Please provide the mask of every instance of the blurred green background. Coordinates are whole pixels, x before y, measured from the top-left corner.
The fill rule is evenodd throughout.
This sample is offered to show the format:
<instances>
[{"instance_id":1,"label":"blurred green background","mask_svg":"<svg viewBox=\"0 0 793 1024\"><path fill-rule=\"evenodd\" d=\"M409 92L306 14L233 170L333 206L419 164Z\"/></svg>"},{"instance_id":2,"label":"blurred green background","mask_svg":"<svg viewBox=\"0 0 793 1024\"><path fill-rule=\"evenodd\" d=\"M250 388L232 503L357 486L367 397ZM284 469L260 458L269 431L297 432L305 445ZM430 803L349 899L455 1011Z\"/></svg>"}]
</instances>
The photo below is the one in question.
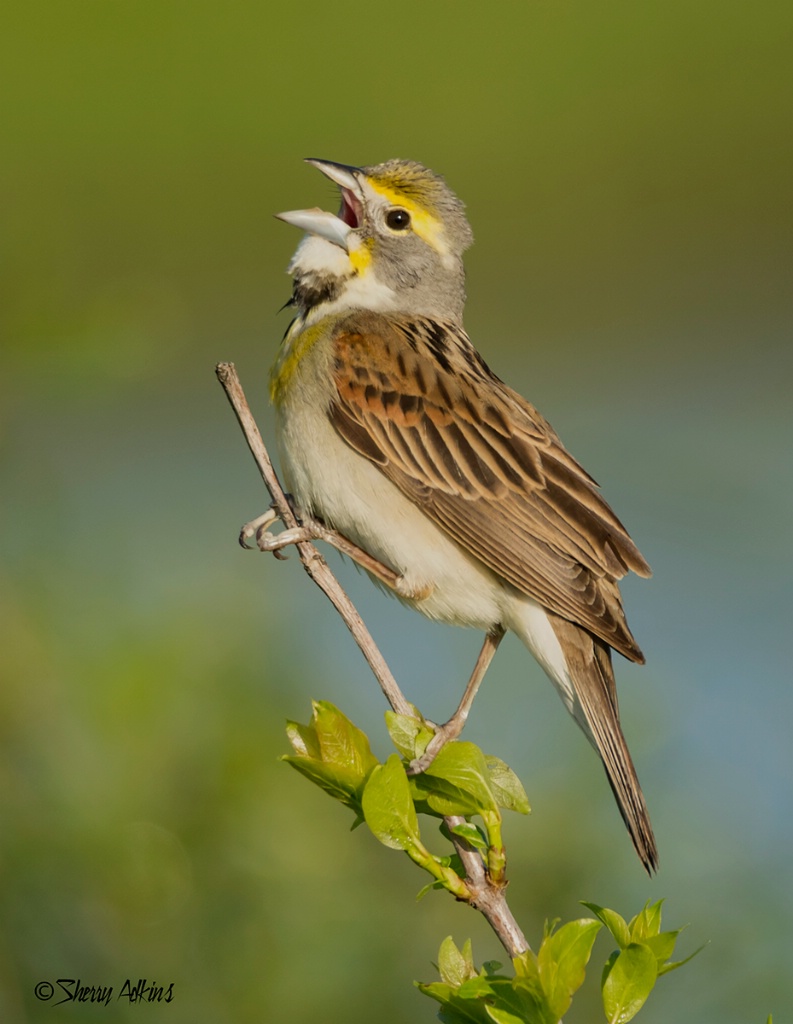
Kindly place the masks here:
<instances>
[{"instance_id":1,"label":"blurred green background","mask_svg":"<svg viewBox=\"0 0 793 1024\"><path fill-rule=\"evenodd\" d=\"M311 697L331 699L373 734L383 757L382 699L345 630L297 565L239 551L236 531L268 501L212 369L219 359L235 360L266 437L273 438L264 382L289 314L276 312L290 292L284 269L299 237L272 212L335 202L305 155L359 164L409 156L441 171L466 202L477 240L469 255L468 330L494 369L537 404L600 483L656 571L652 581L629 580L624 588L631 624L649 659L646 669L617 664L624 720L657 830L663 866L656 880L643 877L594 757L538 669L515 641L505 643L475 708L467 736L507 760L524 780L535 814L507 822L513 909L536 945L545 916L577 916L584 898L633 914L646 899L666 896L669 925L691 922L687 945L711 944L685 971L665 979L640 1019L752 1024L790 1011L793 880L791 628L791 237L793 8L788 4L613 0L380 5L186 0L18 0L6 7L0 39L2 239L2 687L0 691L0 1016L5 1024L33 1021L432 1021L435 1009L410 983L430 979L440 939L473 937L478 961L501 955L478 916L436 892L417 905L418 871L362 831L349 835L350 816L280 763L285 718L308 719ZM451 709L478 649L478 636L427 623L391 602L333 557L407 692L433 717ZM176 985L170 1006L54 1007L33 998L35 982L65 977L120 988L126 977ZM584 997L567 1019L598 1020Z\"/></svg>"}]
</instances>

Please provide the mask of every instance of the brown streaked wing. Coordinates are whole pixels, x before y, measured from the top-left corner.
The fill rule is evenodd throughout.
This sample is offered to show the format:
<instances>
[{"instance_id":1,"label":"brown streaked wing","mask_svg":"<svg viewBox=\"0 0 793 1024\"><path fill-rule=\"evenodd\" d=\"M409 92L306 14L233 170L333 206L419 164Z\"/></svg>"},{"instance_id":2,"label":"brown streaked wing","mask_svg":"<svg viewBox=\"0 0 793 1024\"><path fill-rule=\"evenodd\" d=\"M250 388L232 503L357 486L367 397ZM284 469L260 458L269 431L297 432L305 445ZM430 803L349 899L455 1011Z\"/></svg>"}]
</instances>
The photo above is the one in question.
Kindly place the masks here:
<instances>
[{"instance_id":1,"label":"brown streaked wing","mask_svg":"<svg viewBox=\"0 0 793 1024\"><path fill-rule=\"evenodd\" d=\"M376 466L460 545L523 592L566 619L579 624L635 662L644 659L625 622L616 580L630 571L649 576L650 569L590 477L565 450L554 431L533 407L491 373L458 326L421 318L402 320L361 310L343 319L336 328L334 375L337 393L329 415L340 436Z\"/></svg>"}]
</instances>

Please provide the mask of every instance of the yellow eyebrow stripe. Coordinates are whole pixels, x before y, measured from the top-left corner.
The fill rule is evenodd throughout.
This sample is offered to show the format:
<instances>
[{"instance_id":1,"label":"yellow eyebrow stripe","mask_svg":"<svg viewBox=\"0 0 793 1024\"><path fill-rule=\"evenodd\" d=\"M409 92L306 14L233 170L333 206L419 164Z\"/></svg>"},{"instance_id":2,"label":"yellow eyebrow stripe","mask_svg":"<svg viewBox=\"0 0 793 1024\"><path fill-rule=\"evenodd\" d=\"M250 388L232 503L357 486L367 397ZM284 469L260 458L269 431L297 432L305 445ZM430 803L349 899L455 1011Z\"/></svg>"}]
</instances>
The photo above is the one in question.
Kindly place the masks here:
<instances>
[{"instance_id":1,"label":"yellow eyebrow stripe","mask_svg":"<svg viewBox=\"0 0 793 1024\"><path fill-rule=\"evenodd\" d=\"M444 256L448 254L448 247L442 222L425 208L406 196L402 193L368 177L368 182L371 188L386 200L390 204L404 208L411 215L411 226L414 232L439 253Z\"/></svg>"}]
</instances>

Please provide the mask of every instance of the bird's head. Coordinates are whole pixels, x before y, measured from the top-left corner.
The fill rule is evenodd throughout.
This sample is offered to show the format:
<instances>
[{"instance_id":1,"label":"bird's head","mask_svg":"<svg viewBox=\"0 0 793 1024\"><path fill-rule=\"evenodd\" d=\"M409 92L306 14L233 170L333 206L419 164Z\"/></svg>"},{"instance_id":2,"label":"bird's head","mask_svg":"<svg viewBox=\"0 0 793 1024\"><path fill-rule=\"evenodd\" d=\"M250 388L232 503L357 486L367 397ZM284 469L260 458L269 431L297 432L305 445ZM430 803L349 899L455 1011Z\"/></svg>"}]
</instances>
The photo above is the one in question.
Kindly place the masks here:
<instances>
[{"instance_id":1,"label":"bird's head","mask_svg":"<svg viewBox=\"0 0 793 1024\"><path fill-rule=\"evenodd\" d=\"M315 208L277 214L278 218L307 232L288 267L295 280L294 299L304 316L315 310L322 314L349 307L448 317L460 320L465 299L462 255L473 239L462 203L439 175L413 161L397 160L361 168L311 158L307 160L341 188L341 205L337 215Z\"/></svg>"}]
</instances>

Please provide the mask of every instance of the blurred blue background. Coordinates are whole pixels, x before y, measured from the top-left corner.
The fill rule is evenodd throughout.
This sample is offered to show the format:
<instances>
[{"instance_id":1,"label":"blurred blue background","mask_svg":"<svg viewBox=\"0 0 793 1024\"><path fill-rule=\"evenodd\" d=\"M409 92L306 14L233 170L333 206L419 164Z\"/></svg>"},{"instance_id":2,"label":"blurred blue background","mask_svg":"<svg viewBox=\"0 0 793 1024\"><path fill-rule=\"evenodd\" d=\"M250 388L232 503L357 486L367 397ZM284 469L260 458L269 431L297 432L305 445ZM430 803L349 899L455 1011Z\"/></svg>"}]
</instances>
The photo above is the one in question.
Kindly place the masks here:
<instances>
[{"instance_id":1,"label":"blurred blue background","mask_svg":"<svg viewBox=\"0 0 793 1024\"><path fill-rule=\"evenodd\" d=\"M410 983L430 979L440 939L473 937L478 961L501 955L478 916L436 892L414 905L422 880L409 863L350 826L350 816L280 763L285 718L308 719L310 698L331 699L371 733L383 757L382 697L343 627L297 566L240 551L235 533L268 502L212 369L221 358L235 361L266 437L273 438L265 377L288 319L285 267L299 237L270 214L334 201L327 184L302 156L365 164L407 156L439 170L466 201L477 241L469 256L468 330L492 367L539 407L598 481L655 570L652 581L628 580L624 590L631 625L649 660L645 669L617 663L624 723L658 832L662 871L649 882L633 853L596 760L538 669L515 641L506 641L479 697L466 736L509 762L526 783L534 815L507 821L512 905L535 946L546 916L577 916L584 898L633 914L647 898L667 897L667 923L690 923L683 950L711 944L687 969L664 980L640 1019L750 1024L790 1010L793 871L790 632L791 590L791 226L793 9L789 5L561 0L484 6L470 1L384 5L183 0L11 2L0 44L2 96L2 509L0 593L4 631L0 701L0 1017L10 1023L61 1019L117 1021L371 1021L434 1020L434 1008ZM332 556L406 691L432 717L449 713L476 654L480 637L431 624L397 606ZM60 978L121 986L127 976L176 986L170 1006L54 1007L33 998L35 982ZM582 996L567 1020L595 1020L594 996Z\"/></svg>"}]
</instances>

